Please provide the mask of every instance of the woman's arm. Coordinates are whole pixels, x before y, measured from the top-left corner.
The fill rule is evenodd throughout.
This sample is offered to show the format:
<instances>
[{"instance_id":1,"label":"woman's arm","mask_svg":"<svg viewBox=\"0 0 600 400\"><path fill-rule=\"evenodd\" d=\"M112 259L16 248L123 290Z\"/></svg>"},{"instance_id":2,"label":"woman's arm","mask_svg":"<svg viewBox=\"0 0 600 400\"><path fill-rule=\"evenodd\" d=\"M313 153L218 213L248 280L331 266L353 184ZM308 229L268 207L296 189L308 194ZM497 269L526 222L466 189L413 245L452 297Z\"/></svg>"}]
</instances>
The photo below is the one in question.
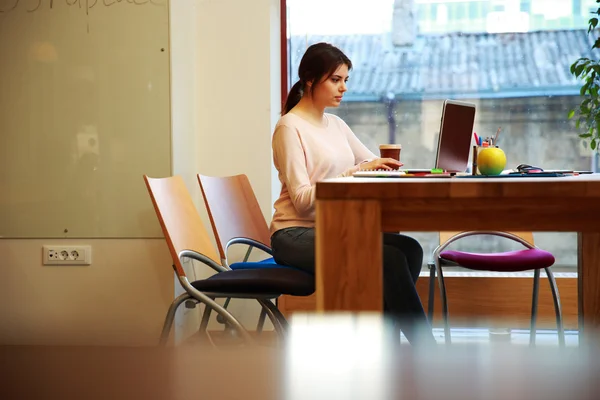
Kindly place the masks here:
<instances>
[{"instance_id":1,"label":"woman's arm","mask_svg":"<svg viewBox=\"0 0 600 400\"><path fill-rule=\"evenodd\" d=\"M349 144L355 157L355 165L366 162L371 161L379 157L370 151L356 136L350 128L341 118L337 117L338 120Z\"/></svg>"},{"instance_id":2,"label":"woman's arm","mask_svg":"<svg viewBox=\"0 0 600 400\"><path fill-rule=\"evenodd\" d=\"M273 134L272 143L274 163L279 172L280 179L286 186L293 204L297 211L302 215L310 212L314 210L315 196L315 185L311 185L309 175L306 166L306 158L302 144L297 131L290 127L283 125L279 125Z\"/></svg>"},{"instance_id":3,"label":"woman's arm","mask_svg":"<svg viewBox=\"0 0 600 400\"><path fill-rule=\"evenodd\" d=\"M335 116L339 124L341 129L344 133L355 158L355 165L340 175L340 177L350 176L361 168L361 164L366 164L364 163L370 162L378 158L378 157L369 150L356 136L347 124L339 117Z\"/></svg>"}]
</instances>

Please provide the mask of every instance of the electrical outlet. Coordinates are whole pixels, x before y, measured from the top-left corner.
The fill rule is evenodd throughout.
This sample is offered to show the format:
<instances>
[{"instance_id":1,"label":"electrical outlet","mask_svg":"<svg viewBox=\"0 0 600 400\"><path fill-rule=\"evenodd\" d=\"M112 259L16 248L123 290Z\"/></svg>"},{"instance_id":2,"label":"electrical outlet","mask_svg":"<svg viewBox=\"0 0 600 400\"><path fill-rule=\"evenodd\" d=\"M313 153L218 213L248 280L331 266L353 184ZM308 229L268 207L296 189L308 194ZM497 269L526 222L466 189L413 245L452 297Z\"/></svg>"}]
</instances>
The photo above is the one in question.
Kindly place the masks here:
<instances>
[{"instance_id":1,"label":"electrical outlet","mask_svg":"<svg viewBox=\"0 0 600 400\"><path fill-rule=\"evenodd\" d=\"M91 265L91 246L87 245L44 245L42 249L43 265Z\"/></svg>"}]
</instances>

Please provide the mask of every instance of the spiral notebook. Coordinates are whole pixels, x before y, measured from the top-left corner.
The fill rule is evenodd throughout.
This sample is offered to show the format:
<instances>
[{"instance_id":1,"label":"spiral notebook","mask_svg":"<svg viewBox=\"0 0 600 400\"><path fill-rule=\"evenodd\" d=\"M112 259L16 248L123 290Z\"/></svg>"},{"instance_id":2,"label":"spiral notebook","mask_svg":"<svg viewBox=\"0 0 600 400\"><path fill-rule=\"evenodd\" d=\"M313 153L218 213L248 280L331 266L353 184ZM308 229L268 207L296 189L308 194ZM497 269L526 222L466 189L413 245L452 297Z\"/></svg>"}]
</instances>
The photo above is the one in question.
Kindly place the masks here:
<instances>
[{"instance_id":1,"label":"spiral notebook","mask_svg":"<svg viewBox=\"0 0 600 400\"><path fill-rule=\"evenodd\" d=\"M450 177L453 175L450 173L441 171L422 169L412 170L359 170L352 175L355 177L380 178L443 178Z\"/></svg>"}]
</instances>

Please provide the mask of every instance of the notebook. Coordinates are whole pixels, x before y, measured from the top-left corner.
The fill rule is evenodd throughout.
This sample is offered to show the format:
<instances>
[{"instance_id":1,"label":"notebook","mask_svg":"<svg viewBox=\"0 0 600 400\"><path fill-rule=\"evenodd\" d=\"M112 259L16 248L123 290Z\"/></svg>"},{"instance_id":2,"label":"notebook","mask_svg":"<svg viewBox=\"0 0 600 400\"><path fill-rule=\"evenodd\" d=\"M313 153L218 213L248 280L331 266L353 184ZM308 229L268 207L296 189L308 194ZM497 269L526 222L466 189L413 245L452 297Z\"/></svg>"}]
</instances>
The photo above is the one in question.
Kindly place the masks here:
<instances>
[{"instance_id":1,"label":"notebook","mask_svg":"<svg viewBox=\"0 0 600 400\"><path fill-rule=\"evenodd\" d=\"M367 177L374 178L372 177L391 178L424 178L433 177L437 178L452 177L452 174L447 172L432 170L421 169L419 170L363 170L358 171L353 174L354 177Z\"/></svg>"},{"instance_id":2,"label":"notebook","mask_svg":"<svg viewBox=\"0 0 600 400\"><path fill-rule=\"evenodd\" d=\"M357 177L442 177L446 174L452 174L466 171L469 160L475 115L475 104L447 99L443 105L436 155L435 167L431 168L424 168L393 170L368 171L362 170L352 174ZM439 170L445 173L440 175Z\"/></svg>"}]
</instances>

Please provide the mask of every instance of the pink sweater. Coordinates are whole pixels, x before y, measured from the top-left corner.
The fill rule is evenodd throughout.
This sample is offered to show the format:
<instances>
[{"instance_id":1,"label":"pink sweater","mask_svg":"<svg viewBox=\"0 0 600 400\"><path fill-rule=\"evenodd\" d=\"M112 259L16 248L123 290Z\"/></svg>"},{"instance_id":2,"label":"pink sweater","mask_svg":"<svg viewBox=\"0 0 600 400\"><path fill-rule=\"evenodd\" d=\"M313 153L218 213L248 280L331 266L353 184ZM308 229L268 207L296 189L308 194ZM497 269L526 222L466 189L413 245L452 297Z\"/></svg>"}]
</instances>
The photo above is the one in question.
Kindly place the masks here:
<instances>
[{"instance_id":1,"label":"pink sweater","mask_svg":"<svg viewBox=\"0 0 600 400\"><path fill-rule=\"evenodd\" d=\"M289 227L315 227L315 192L316 182L329 178L347 176L358 170L360 163L376 158L357 138L345 122L335 115L325 114L327 127L317 127L295 114L289 113L280 118L276 126L272 141L274 165L278 171L282 186L280 195L274 204L275 212L270 227L271 234L281 229Z\"/></svg>"}]
</instances>

